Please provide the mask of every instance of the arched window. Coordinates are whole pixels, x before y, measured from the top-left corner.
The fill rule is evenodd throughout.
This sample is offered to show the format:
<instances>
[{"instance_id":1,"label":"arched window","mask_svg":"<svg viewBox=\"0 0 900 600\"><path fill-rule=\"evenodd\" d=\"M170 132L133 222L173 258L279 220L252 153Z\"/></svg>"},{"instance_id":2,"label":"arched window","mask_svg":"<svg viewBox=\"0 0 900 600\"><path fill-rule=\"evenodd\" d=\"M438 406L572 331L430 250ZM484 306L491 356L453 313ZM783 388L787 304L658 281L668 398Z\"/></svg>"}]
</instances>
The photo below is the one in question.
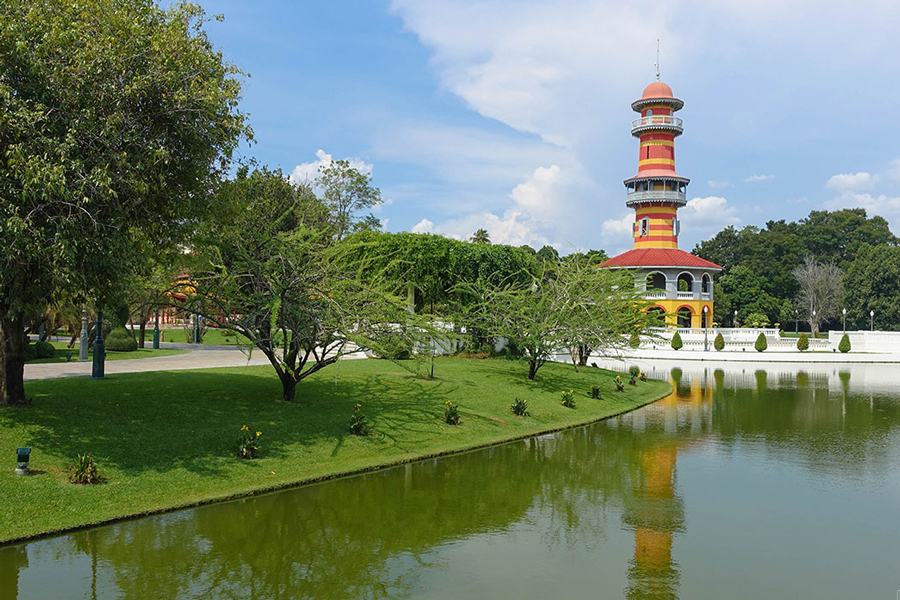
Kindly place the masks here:
<instances>
[{"instance_id":1,"label":"arched window","mask_svg":"<svg viewBox=\"0 0 900 600\"><path fill-rule=\"evenodd\" d=\"M710 294L712 291L712 284L710 276L704 272L701 279L702 293L705 294Z\"/></svg>"},{"instance_id":2,"label":"arched window","mask_svg":"<svg viewBox=\"0 0 900 600\"><path fill-rule=\"evenodd\" d=\"M655 272L647 275L646 286L646 290L659 290L664 291L666 288L666 279L664 274L659 272Z\"/></svg>"},{"instance_id":3,"label":"arched window","mask_svg":"<svg viewBox=\"0 0 900 600\"><path fill-rule=\"evenodd\" d=\"M692 292L693 290L694 280L693 276L689 273L686 272L679 275L677 281L678 292Z\"/></svg>"},{"instance_id":4,"label":"arched window","mask_svg":"<svg viewBox=\"0 0 900 600\"><path fill-rule=\"evenodd\" d=\"M640 231L639 235L644 236L649 235L649 217L643 217L640 222Z\"/></svg>"},{"instance_id":5,"label":"arched window","mask_svg":"<svg viewBox=\"0 0 900 600\"><path fill-rule=\"evenodd\" d=\"M692 325L692 320L693 314L692 310L688 307L681 307L677 312L677 326L680 328L690 328Z\"/></svg>"}]
</instances>

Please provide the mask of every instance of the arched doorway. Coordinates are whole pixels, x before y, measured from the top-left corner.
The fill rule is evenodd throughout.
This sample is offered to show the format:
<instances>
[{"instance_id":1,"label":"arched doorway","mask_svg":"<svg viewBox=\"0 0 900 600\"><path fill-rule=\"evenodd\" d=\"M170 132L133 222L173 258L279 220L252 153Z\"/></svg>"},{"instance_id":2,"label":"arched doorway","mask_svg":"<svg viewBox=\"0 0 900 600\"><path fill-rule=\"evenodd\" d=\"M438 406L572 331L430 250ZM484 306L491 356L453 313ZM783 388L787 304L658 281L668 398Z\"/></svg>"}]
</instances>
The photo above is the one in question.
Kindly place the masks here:
<instances>
[{"instance_id":1,"label":"arched doorway","mask_svg":"<svg viewBox=\"0 0 900 600\"><path fill-rule=\"evenodd\" d=\"M678 309L677 314L677 326L680 328L690 328L692 325L693 311L689 307L685 306Z\"/></svg>"},{"instance_id":2,"label":"arched doorway","mask_svg":"<svg viewBox=\"0 0 900 600\"><path fill-rule=\"evenodd\" d=\"M647 275L646 282L646 290L666 291L666 278L664 274L659 272L654 272ZM661 309L661 307L656 307Z\"/></svg>"}]
</instances>

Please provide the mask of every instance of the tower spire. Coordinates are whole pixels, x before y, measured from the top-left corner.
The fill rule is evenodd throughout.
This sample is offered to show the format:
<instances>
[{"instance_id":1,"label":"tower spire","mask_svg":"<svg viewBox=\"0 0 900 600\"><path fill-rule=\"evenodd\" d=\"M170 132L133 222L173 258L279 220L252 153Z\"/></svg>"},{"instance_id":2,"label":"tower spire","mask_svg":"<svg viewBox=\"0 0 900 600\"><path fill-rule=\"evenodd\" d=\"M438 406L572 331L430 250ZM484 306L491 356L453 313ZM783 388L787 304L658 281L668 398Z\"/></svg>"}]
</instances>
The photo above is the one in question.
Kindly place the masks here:
<instances>
[{"instance_id":1,"label":"tower spire","mask_svg":"<svg viewBox=\"0 0 900 600\"><path fill-rule=\"evenodd\" d=\"M660 82L660 61L659 57L660 51L660 41L661 40L657 39L657 54L656 61L654 64L656 71L656 80Z\"/></svg>"}]
</instances>

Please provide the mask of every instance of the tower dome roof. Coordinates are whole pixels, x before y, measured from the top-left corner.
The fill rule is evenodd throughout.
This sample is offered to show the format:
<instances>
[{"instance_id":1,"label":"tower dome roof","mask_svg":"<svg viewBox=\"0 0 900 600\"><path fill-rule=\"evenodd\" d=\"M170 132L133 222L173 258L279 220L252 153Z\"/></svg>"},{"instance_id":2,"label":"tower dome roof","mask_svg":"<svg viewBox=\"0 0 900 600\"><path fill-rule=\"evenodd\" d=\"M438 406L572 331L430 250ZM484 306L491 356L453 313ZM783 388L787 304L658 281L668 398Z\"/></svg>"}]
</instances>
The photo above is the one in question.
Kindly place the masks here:
<instances>
[{"instance_id":1,"label":"tower dome roof","mask_svg":"<svg viewBox=\"0 0 900 600\"><path fill-rule=\"evenodd\" d=\"M644 90L641 98L642 100L649 99L658 99L662 98L671 99L675 97L670 86L660 81L656 81L648 85Z\"/></svg>"}]
</instances>

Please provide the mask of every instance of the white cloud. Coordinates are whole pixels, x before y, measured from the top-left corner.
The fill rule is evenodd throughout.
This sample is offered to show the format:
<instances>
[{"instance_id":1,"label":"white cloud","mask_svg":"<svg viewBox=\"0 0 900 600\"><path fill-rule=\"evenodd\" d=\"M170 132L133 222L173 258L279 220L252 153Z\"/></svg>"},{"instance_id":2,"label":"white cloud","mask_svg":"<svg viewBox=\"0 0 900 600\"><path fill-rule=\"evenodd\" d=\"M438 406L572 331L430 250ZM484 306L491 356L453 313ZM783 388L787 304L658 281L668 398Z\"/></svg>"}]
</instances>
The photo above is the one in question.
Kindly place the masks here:
<instances>
[{"instance_id":1,"label":"white cloud","mask_svg":"<svg viewBox=\"0 0 900 600\"><path fill-rule=\"evenodd\" d=\"M298 164L293 170L289 178L292 183L299 184L306 183L311 184L316 181L318 176L320 167L328 167L333 161L332 154L328 154L320 148L316 153L317 160L311 162ZM361 173L372 175L373 169L373 165L358 158L346 158L351 166Z\"/></svg>"},{"instance_id":2,"label":"white cloud","mask_svg":"<svg viewBox=\"0 0 900 600\"><path fill-rule=\"evenodd\" d=\"M412 233L432 233L434 230L434 223L424 218L410 229Z\"/></svg>"},{"instance_id":3,"label":"white cloud","mask_svg":"<svg viewBox=\"0 0 900 600\"><path fill-rule=\"evenodd\" d=\"M538 167L527 181L519 184L512 190L510 197L521 207L532 215L545 218L556 213L560 203L556 197L554 188L559 182L561 170L557 164L549 167Z\"/></svg>"},{"instance_id":4,"label":"white cloud","mask_svg":"<svg viewBox=\"0 0 900 600\"><path fill-rule=\"evenodd\" d=\"M726 198L714 196L696 197L690 200L678 213L679 217L682 221L682 234L689 230L691 237L698 237L702 239L707 236L712 235L729 225L734 225L742 221L737 215L737 207L729 206Z\"/></svg>"},{"instance_id":5,"label":"white cloud","mask_svg":"<svg viewBox=\"0 0 900 600\"><path fill-rule=\"evenodd\" d=\"M762 175L752 175L746 178L744 182L760 182L775 179L777 175L771 174L766 174Z\"/></svg>"},{"instance_id":6,"label":"white cloud","mask_svg":"<svg viewBox=\"0 0 900 600\"><path fill-rule=\"evenodd\" d=\"M873 176L867 172L861 172L852 174L838 174L831 177L826 184L827 187L841 193L873 189L878 180L877 176Z\"/></svg>"},{"instance_id":7,"label":"white cloud","mask_svg":"<svg viewBox=\"0 0 900 600\"><path fill-rule=\"evenodd\" d=\"M826 208L837 210L845 208L865 208L869 217L877 215L882 216L890 222L893 230L897 231L900 224L900 197L894 197L883 195L874 196L868 193L845 193L826 203Z\"/></svg>"},{"instance_id":8,"label":"white cloud","mask_svg":"<svg viewBox=\"0 0 900 600\"><path fill-rule=\"evenodd\" d=\"M900 181L900 159L895 159L891 164L887 171L887 176L891 179L895 181Z\"/></svg>"},{"instance_id":9,"label":"white cloud","mask_svg":"<svg viewBox=\"0 0 900 600\"><path fill-rule=\"evenodd\" d=\"M716 189L722 189L727 188L734 187L730 181L723 181L709 180L707 183L709 188Z\"/></svg>"},{"instance_id":10,"label":"white cloud","mask_svg":"<svg viewBox=\"0 0 900 600\"><path fill-rule=\"evenodd\" d=\"M610 256L617 255L629 249L633 246L634 227L635 216L633 212L631 212L618 219L607 219L602 223L600 233L601 247L605 249Z\"/></svg>"}]
</instances>

